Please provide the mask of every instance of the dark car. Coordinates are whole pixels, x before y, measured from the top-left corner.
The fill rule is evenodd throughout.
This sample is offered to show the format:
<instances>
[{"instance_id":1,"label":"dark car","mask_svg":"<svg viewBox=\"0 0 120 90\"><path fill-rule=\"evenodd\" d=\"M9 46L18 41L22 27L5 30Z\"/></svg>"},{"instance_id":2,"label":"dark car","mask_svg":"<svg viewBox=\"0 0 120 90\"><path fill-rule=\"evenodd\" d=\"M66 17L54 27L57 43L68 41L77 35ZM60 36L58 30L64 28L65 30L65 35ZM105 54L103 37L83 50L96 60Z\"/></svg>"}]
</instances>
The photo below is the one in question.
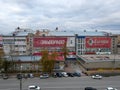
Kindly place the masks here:
<instances>
[{"instance_id":1,"label":"dark car","mask_svg":"<svg viewBox=\"0 0 120 90\"><path fill-rule=\"evenodd\" d=\"M96 88L90 87L85 87L85 89L83 90L98 90Z\"/></svg>"},{"instance_id":2,"label":"dark car","mask_svg":"<svg viewBox=\"0 0 120 90\"><path fill-rule=\"evenodd\" d=\"M59 77L63 77L63 76L61 72L56 72L56 76Z\"/></svg>"},{"instance_id":3,"label":"dark car","mask_svg":"<svg viewBox=\"0 0 120 90\"><path fill-rule=\"evenodd\" d=\"M81 75L82 74L78 72L74 72L73 75L77 77L80 77Z\"/></svg>"},{"instance_id":4,"label":"dark car","mask_svg":"<svg viewBox=\"0 0 120 90\"><path fill-rule=\"evenodd\" d=\"M74 77L73 73L68 73L66 74L70 77Z\"/></svg>"},{"instance_id":5,"label":"dark car","mask_svg":"<svg viewBox=\"0 0 120 90\"><path fill-rule=\"evenodd\" d=\"M0 78L4 75L0 73Z\"/></svg>"},{"instance_id":6,"label":"dark car","mask_svg":"<svg viewBox=\"0 0 120 90\"><path fill-rule=\"evenodd\" d=\"M21 74L17 74L17 79L22 79L23 77L23 75Z\"/></svg>"}]
</instances>

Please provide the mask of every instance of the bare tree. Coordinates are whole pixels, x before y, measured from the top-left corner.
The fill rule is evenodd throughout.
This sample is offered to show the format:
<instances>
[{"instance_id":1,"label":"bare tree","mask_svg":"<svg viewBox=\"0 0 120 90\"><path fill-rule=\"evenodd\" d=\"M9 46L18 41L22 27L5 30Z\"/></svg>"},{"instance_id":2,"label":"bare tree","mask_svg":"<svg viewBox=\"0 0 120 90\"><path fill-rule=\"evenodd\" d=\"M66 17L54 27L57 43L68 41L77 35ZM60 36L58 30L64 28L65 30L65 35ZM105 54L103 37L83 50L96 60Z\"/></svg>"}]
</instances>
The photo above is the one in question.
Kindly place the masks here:
<instances>
[{"instance_id":1,"label":"bare tree","mask_svg":"<svg viewBox=\"0 0 120 90\"><path fill-rule=\"evenodd\" d=\"M54 68L55 61L57 56L57 53L55 51L50 54L47 50L43 50L42 53L42 57L40 61L40 62L42 66L42 72L52 73L52 72Z\"/></svg>"}]
</instances>

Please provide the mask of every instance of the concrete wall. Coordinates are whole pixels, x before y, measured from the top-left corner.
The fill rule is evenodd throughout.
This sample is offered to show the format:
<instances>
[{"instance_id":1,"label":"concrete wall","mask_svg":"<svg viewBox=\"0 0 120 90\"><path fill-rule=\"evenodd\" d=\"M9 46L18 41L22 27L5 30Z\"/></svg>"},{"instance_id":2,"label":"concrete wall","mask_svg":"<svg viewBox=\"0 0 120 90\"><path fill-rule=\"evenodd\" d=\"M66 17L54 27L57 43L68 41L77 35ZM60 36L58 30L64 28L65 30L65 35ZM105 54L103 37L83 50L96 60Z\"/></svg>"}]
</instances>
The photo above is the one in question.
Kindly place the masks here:
<instances>
[{"instance_id":1,"label":"concrete wall","mask_svg":"<svg viewBox=\"0 0 120 90\"><path fill-rule=\"evenodd\" d=\"M105 69L110 68L120 68L120 61L114 61L116 62L112 61L108 61L104 62L105 61L101 62L90 62L83 64L84 66L85 67L89 69L103 68L107 68Z\"/></svg>"}]
</instances>

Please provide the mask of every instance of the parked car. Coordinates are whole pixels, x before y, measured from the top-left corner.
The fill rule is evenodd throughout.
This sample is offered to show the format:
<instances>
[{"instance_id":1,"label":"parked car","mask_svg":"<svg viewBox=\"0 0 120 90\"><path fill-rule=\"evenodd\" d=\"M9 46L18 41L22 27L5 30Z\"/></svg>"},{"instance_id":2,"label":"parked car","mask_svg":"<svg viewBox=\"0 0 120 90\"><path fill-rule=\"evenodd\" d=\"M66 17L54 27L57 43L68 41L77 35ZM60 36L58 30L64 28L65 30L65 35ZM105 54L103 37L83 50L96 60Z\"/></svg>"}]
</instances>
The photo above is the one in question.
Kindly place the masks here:
<instances>
[{"instance_id":1,"label":"parked car","mask_svg":"<svg viewBox=\"0 0 120 90\"><path fill-rule=\"evenodd\" d=\"M63 77L68 77L67 72L61 72Z\"/></svg>"},{"instance_id":2,"label":"parked car","mask_svg":"<svg viewBox=\"0 0 120 90\"><path fill-rule=\"evenodd\" d=\"M49 78L49 74L42 74L41 76L40 74L40 79L44 79Z\"/></svg>"},{"instance_id":3,"label":"parked car","mask_svg":"<svg viewBox=\"0 0 120 90\"><path fill-rule=\"evenodd\" d=\"M119 90L117 89L112 87L108 87L104 90Z\"/></svg>"},{"instance_id":4,"label":"parked car","mask_svg":"<svg viewBox=\"0 0 120 90\"><path fill-rule=\"evenodd\" d=\"M77 72L74 72L73 75L79 77L81 76L81 73Z\"/></svg>"},{"instance_id":5,"label":"parked car","mask_svg":"<svg viewBox=\"0 0 120 90\"><path fill-rule=\"evenodd\" d=\"M7 74L3 74L2 78L3 76L3 79L8 79L8 75Z\"/></svg>"},{"instance_id":6,"label":"parked car","mask_svg":"<svg viewBox=\"0 0 120 90\"><path fill-rule=\"evenodd\" d=\"M2 77L3 74L0 73L0 77Z\"/></svg>"},{"instance_id":7,"label":"parked car","mask_svg":"<svg viewBox=\"0 0 120 90\"><path fill-rule=\"evenodd\" d=\"M56 76L59 77L63 77L63 76L61 72L56 72Z\"/></svg>"},{"instance_id":8,"label":"parked car","mask_svg":"<svg viewBox=\"0 0 120 90\"><path fill-rule=\"evenodd\" d=\"M16 79L22 79L23 77L23 75L19 73L19 75L18 73L16 77L18 78Z\"/></svg>"},{"instance_id":9,"label":"parked car","mask_svg":"<svg viewBox=\"0 0 120 90\"><path fill-rule=\"evenodd\" d=\"M33 85L29 85L31 86L28 86L28 90L41 90L40 86Z\"/></svg>"},{"instance_id":10,"label":"parked car","mask_svg":"<svg viewBox=\"0 0 120 90\"><path fill-rule=\"evenodd\" d=\"M96 88L90 87L85 87L85 89L83 90L98 90Z\"/></svg>"},{"instance_id":11,"label":"parked car","mask_svg":"<svg viewBox=\"0 0 120 90\"><path fill-rule=\"evenodd\" d=\"M70 77L74 77L73 73L68 73L66 74Z\"/></svg>"},{"instance_id":12,"label":"parked car","mask_svg":"<svg viewBox=\"0 0 120 90\"><path fill-rule=\"evenodd\" d=\"M32 73L29 73L28 76L28 78L33 78L34 77Z\"/></svg>"},{"instance_id":13,"label":"parked car","mask_svg":"<svg viewBox=\"0 0 120 90\"><path fill-rule=\"evenodd\" d=\"M53 72L52 77L56 78L57 77L56 72Z\"/></svg>"},{"instance_id":14,"label":"parked car","mask_svg":"<svg viewBox=\"0 0 120 90\"><path fill-rule=\"evenodd\" d=\"M24 74L23 76L26 80L28 78L28 74Z\"/></svg>"},{"instance_id":15,"label":"parked car","mask_svg":"<svg viewBox=\"0 0 120 90\"><path fill-rule=\"evenodd\" d=\"M92 78L95 79L102 79L102 76L100 75L92 75Z\"/></svg>"}]
</instances>

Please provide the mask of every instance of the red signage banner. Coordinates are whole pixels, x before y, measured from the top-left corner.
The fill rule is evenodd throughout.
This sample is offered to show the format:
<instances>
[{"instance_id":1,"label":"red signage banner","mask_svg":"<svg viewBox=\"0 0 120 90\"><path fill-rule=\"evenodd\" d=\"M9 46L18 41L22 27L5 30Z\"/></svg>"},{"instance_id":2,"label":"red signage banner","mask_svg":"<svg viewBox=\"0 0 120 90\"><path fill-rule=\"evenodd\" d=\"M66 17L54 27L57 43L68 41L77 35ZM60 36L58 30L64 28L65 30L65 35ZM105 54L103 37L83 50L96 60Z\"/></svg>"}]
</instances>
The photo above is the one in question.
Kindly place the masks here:
<instances>
[{"instance_id":1,"label":"red signage banner","mask_svg":"<svg viewBox=\"0 0 120 90\"><path fill-rule=\"evenodd\" d=\"M33 42L33 46L36 47L63 47L67 41L67 38L51 37L40 37L38 38L39 37L33 39L34 41Z\"/></svg>"},{"instance_id":2,"label":"red signage banner","mask_svg":"<svg viewBox=\"0 0 120 90\"><path fill-rule=\"evenodd\" d=\"M86 48L110 48L111 46L111 38L109 37L86 37L86 41L85 39L86 43Z\"/></svg>"}]
</instances>

